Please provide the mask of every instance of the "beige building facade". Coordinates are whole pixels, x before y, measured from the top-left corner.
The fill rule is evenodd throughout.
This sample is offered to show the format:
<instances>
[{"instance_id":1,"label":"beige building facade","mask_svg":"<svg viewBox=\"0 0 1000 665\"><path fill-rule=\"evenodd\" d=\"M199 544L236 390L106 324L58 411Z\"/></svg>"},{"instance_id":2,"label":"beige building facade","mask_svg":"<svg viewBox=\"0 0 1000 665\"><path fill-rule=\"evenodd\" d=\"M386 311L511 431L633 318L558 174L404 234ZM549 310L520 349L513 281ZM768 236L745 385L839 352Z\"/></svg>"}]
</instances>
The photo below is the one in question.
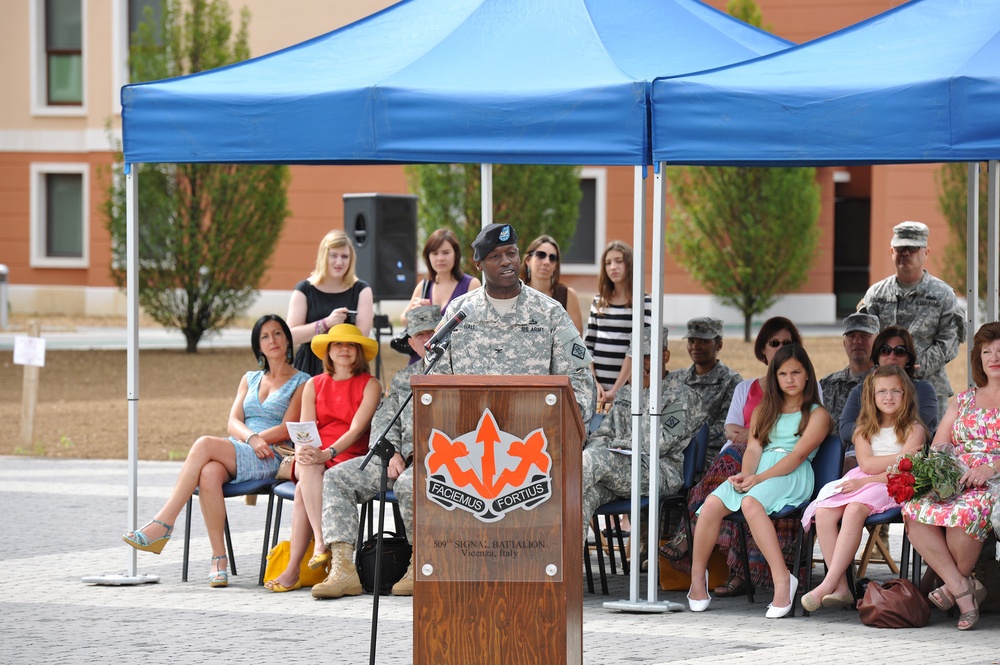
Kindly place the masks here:
<instances>
[{"instance_id":1,"label":"beige building facade","mask_svg":"<svg viewBox=\"0 0 1000 665\"><path fill-rule=\"evenodd\" d=\"M124 314L124 295L114 287L109 274L111 243L101 209L106 194L115 145L120 139L120 87L128 82L127 67L129 26L151 0L12 0L0 4L0 86L6 97L0 108L0 263L8 265L11 311L101 316ZM769 312L787 315L801 323L831 323L854 305L867 285L893 272L888 246L892 225L907 219L921 220L931 226L930 270L936 272L947 237L946 225L936 206L935 165L822 168L816 174L822 190L821 241L807 282L795 293L788 294ZM290 289L313 267L318 240L331 228L343 228L343 194L358 192L408 193L402 167L396 166L292 166L288 218L252 316L271 311L285 314ZM571 257L563 263L562 272L587 303L596 289L599 256L606 241L633 238L633 169L595 165L581 169L581 223ZM251 53L262 55L334 29L393 4L388 0L283 0L229 0L235 12L246 5L251 11ZM798 43L826 34L903 3L882 0L759 0L765 20L777 34ZM735 325L743 319L703 291L673 260L667 258L665 308L671 324L699 315L716 315ZM383 303L383 310L394 314L400 304ZM647 209L652 210L651 176ZM723 9L725 2L710 0L711 5Z\"/></svg>"}]
</instances>

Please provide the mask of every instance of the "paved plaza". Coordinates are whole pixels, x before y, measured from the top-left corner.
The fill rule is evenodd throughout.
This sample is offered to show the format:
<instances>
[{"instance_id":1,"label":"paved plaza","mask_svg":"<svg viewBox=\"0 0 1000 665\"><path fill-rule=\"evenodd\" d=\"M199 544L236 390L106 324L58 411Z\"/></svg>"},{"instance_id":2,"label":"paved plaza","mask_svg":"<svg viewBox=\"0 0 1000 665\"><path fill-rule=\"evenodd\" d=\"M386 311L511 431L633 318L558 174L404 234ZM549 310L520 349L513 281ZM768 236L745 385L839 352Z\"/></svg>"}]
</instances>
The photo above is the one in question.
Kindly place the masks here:
<instances>
[{"instance_id":1,"label":"paved plaza","mask_svg":"<svg viewBox=\"0 0 1000 665\"><path fill-rule=\"evenodd\" d=\"M248 507L240 498L227 501L239 573L227 589L211 589L207 583L209 548L197 506L192 528L190 581L182 584L183 517L162 556L138 553L138 573L159 575L161 583L130 587L94 586L81 583L83 577L126 572L132 551L119 540L128 523L127 462L72 460L0 456L0 525L7 568L0 584L0 663L295 663L299 662L368 663L372 596L316 602L306 590L282 594L269 593L256 585L267 500ZM604 596L584 594L584 662L597 664L712 663L891 663L1000 663L1000 615L986 614L975 631L962 634L954 628L955 619L934 610L929 627L907 630L877 630L861 625L856 612L824 610L810 616L767 621L763 615L770 595L764 591L753 606L743 597L715 600L707 613L627 614L603 609ZM377 663L412 662L412 600L385 596L380 603ZM140 462L138 504L140 520L148 519L166 496L180 467L177 462ZM611 579L611 600L628 598L627 579L620 575ZM870 568L871 577L888 579L888 569L881 565ZM287 538L290 520L287 509L282 522L282 538ZM676 591L660 597L684 603L684 594ZM898 534L893 534L893 551L898 551Z\"/></svg>"}]
</instances>

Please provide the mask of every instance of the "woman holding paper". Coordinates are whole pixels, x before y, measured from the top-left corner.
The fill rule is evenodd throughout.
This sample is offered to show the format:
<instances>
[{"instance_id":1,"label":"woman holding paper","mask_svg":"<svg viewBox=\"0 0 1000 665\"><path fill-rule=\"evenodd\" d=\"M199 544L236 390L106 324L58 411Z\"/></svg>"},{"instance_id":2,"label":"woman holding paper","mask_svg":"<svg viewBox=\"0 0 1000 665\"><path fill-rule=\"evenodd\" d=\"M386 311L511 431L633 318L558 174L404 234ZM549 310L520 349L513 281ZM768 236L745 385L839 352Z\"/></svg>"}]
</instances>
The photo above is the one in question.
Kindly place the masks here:
<instances>
[{"instance_id":1,"label":"woman holding paper","mask_svg":"<svg viewBox=\"0 0 1000 665\"><path fill-rule=\"evenodd\" d=\"M194 441L168 500L150 522L141 529L123 535L123 540L134 548L159 554L171 536L175 519L198 487L201 507L213 553L209 579L211 587L226 587L228 582L224 537L226 513L222 487L225 483L274 478L281 458L273 452L273 446L289 440L285 423L299 415L304 386L310 377L292 366L292 336L288 326L282 318L274 314L262 316L254 325L251 336L251 348L261 370L247 372L240 382L228 423L229 438L203 436Z\"/></svg>"},{"instance_id":2,"label":"woman holding paper","mask_svg":"<svg viewBox=\"0 0 1000 665\"><path fill-rule=\"evenodd\" d=\"M322 489L324 472L336 464L367 454L370 423L381 398L381 384L369 374L369 363L378 353L378 344L352 324L338 324L325 334L316 335L311 342L312 352L323 361L324 372L307 381L303 393L300 421L315 422L321 441L321 446L297 446L292 479L296 481L295 501L300 510L294 510L291 531L289 565L279 576L264 585L271 591L284 592L301 588L299 577L300 563L312 537L315 551L308 564L313 568L323 567L332 558L322 533Z\"/></svg>"}]
</instances>

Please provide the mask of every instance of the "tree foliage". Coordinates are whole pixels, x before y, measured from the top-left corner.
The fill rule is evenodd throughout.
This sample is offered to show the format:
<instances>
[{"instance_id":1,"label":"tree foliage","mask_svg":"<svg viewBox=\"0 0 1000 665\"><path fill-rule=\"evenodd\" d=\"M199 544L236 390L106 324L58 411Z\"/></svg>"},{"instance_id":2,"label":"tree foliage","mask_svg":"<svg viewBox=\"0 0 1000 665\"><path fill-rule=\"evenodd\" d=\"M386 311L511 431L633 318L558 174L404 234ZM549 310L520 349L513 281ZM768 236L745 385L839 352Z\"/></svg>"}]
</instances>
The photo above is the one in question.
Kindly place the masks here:
<instances>
[{"instance_id":1,"label":"tree foliage","mask_svg":"<svg viewBox=\"0 0 1000 665\"><path fill-rule=\"evenodd\" d=\"M960 294L968 292L967 267L967 209L968 167L967 163L949 163L942 166L936 177L938 188L938 205L949 227L949 243L944 247L943 277ZM988 181L987 166L984 162L980 167L979 187L978 254L979 275L978 294L981 303L985 301L987 282L987 260L988 238L987 232L988 200Z\"/></svg>"},{"instance_id":2,"label":"tree foliage","mask_svg":"<svg viewBox=\"0 0 1000 665\"><path fill-rule=\"evenodd\" d=\"M144 310L161 325L179 328L185 336L188 352L194 352L205 333L223 328L252 303L286 219L288 170L282 166L201 164L139 164L139 301ZM130 67L133 82L173 77L223 66L249 58L248 36L249 12L244 8L235 37L230 22L230 8L224 0L169 0L164 4L161 22L155 26L149 9L132 39ZM126 250L125 187L118 154L118 177L112 178L104 210L113 242L111 274L117 285L124 287Z\"/></svg>"},{"instance_id":3,"label":"tree foliage","mask_svg":"<svg viewBox=\"0 0 1000 665\"><path fill-rule=\"evenodd\" d=\"M575 232L581 195L578 167L568 166L517 165L498 164L493 167L494 223L509 223L515 228L523 246L542 233L553 236L565 252ZM455 232L463 249L464 271L477 274L469 248L481 228L481 171L479 164L432 164L408 166L406 170L411 191L418 195L421 235L425 237L438 228L448 228Z\"/></svg>"},{"instance_id":4,"label":"tree foliage","mask_svg":"<svg viewBox=\"0 0 1000 665\"><path fill-rule=\"evenodd\" d=\"M777 301L781 293L796 288L804 282L819 238L817 223L820 207L820 193L813 168L691 167L670 168L669 185L675 206L671 212L672 223L667 233L668 246L681 265L701 284L725 304L737 308L744 316L744 338L749 342L752 316L763 312Z\"/></svg>"}]
</instances>

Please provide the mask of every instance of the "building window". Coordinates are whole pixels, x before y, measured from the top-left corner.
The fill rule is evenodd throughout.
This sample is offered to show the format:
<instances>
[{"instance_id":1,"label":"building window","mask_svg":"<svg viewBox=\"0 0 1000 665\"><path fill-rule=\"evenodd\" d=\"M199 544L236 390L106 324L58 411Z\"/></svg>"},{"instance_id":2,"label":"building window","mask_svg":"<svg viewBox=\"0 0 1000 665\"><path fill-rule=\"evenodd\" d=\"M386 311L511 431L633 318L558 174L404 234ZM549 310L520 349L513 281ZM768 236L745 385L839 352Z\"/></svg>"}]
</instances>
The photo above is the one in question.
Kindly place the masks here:
<instances>
[{"instance_id":1,"label":"building window","mask_svg":"<svg viewBox=\"0 0 1000 665\"><path fill-rule=\"evenodd\" d=\"M140 24L146 20L148 10L153 26L153 36L158 45L162 40L161 28L165 0L112 0L112 58L114 63L113 74L113 108L115 113L121 113L120 96L120 88L132 82L130 63L132 43Z\"/></svg>"},{"instance_id":2,"label":"building window","mask_svg":"<svg viewBox=\"0 0 1000 665\"><path fill-rule=\"evenodd\" d=\"M580 175L580 185L582 193L579 216L574 236L562 249L561 271L566 274L599 274L598 261L603 250L606 227L606 170L602 168L582 168Z\"/></svg>"},{"instance_id":3,"label":"building window","mask_svg":"<svg viewBox=\"0 0 1000 665\"><path fill-rule=\"evenodd\" d=\"M45 0L45 38L47 86L47 103L51 105L83 105L82 15L81 10L81 0Z\"/></svg>"},{"instance_id":4,"label":"building window","mask_svg":"<svg viewBox=\"0 0 1000 665\"><path fill-rule=\"evenodd\" d=\"M36 267L67 268L88 268L88 230L89 226L88 201L88 164L31 164L31 266Z\"/></svg>"},{"instance_id":5,"label":"building window","mask_svg":"<svg viewBox=\"0 0 1000 665\"><path fill-rule=\"evenodd\" d=\"M30 0L30 12L32 51L35 55L31 60L33 113L37 115L85 115L85 71L86 33L85 24L86 0Z\"/></svg>"}]
</instances>

